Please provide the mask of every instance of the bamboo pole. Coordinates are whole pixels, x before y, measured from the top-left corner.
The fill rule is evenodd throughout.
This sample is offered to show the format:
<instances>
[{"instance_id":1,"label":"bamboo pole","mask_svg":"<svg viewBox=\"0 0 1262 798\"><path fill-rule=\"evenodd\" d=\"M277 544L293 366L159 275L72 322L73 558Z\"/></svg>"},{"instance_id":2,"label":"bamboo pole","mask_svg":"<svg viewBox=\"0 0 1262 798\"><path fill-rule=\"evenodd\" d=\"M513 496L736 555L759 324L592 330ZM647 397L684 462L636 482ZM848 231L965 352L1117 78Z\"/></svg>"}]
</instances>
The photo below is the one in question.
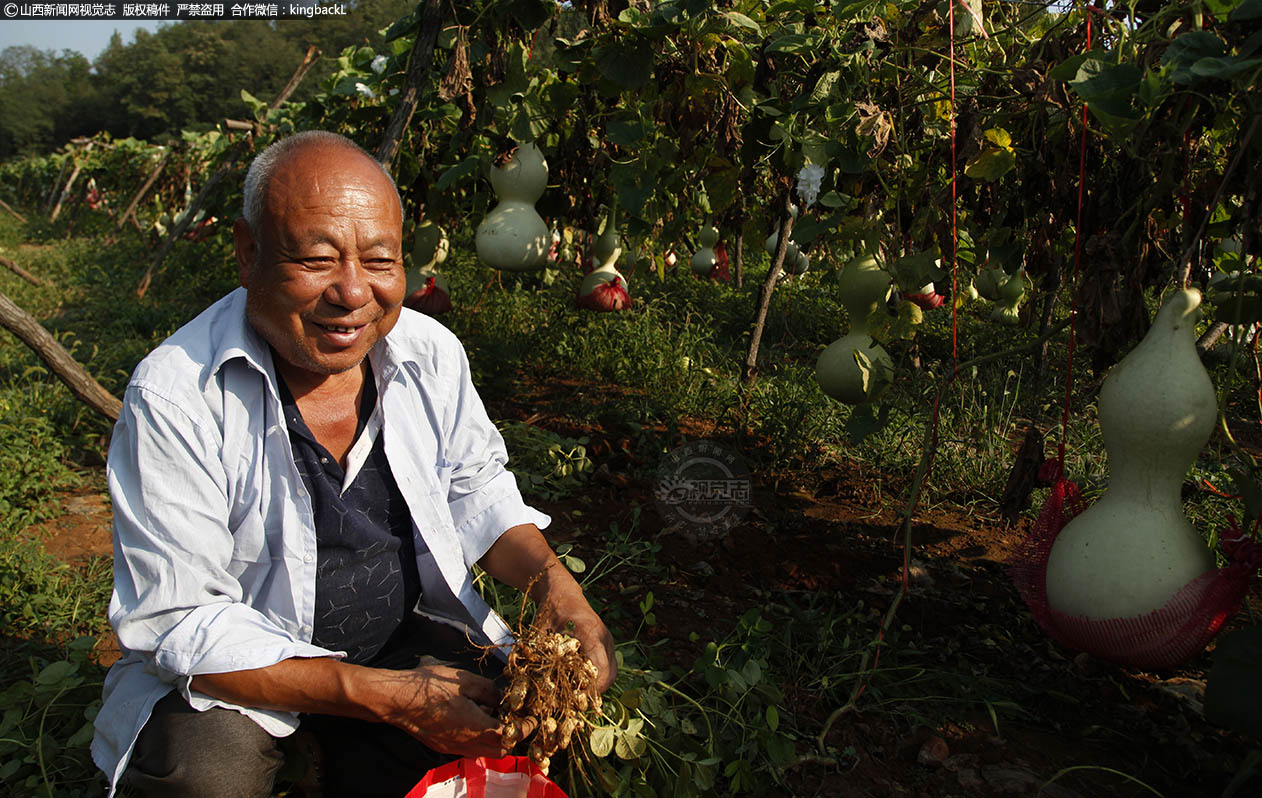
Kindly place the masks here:
<instances>
[{"instance_id":1,"label":"bamboo pole","mask_svg":"<svg viewBox=\"0 0 1262 798\"><path fill-rule=\"evenodd\" d=\"M112 422L116 422L121 411L121 402L98 383L42 325L4 294L0 292L0 325L11 332L36 353L62 382L82 401Z\"/></svg>"}]
</instances>

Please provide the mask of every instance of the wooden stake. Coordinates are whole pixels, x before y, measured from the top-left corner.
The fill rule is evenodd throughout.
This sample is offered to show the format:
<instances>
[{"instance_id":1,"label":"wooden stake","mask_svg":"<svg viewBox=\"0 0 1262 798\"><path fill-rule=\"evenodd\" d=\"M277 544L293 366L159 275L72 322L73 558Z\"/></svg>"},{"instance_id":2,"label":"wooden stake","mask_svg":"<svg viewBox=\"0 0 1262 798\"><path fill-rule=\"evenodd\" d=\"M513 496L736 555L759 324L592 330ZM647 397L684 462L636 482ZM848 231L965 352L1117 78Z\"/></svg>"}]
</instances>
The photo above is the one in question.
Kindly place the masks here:
<instances>
[{"instance_id":1,"label":"wooden stake","mask_svg":"<svg viewBox=\"0 0 1262 798\"><path fill-rule=\"evenodd\" d=\"M36 353L53 372L82 401L112 422L116 422L121 411L121 402L101 386L61 345L54 337L27 312L17 305L6 295L0 292L0 325L11 332Z\"/></svg>"},{"instance_id":2,"label":"wooden stake","mask_svg":"<svg viewBox=\"0 0 1262 798\"><path fill-rule=\"evenodd\" d=\"M81 171L81 165L77 161L73 170L63 189L59 195L55 205L51 211L49 221L56 221L65 200L69 194L73 185Z\"/></svg>"},{"instance_id":3,"label":"wooden stake","mask_svg":"<svg viewBox=\"0 0 1262 798\"><path fill-rule=\"evenodd\" d=\"M0 265L4 266L26 281L35 286L42 286L44 282L13 261L4 256L0 256Z\"/></svg>"},{"instance_id":4,"label":"wooden stake","mask_svg":"<svg viewBox=\"0 0 1262 798\"><path fill-rule=\"evenodd\" d=\"M220 165L198 192L179 223L173 227L136 287L137 298L143 298L160 266L174 244L186 231L212 191L233 169L237 160L247 149L251 137L242 137L225 155ZM307 52L302 63L269 107L268 114L285 102L301 82L321 52L312 45Z\"/></svg>"},{"instance_id":5,"label":"wooden stake","mask_svg":"<svg viewBox=\"0 0 1262 798\"><path fill-rule=\"evenodd\" d=\"M170 149L164 151L156 164L140 188L133 197L125 211L116 221L116 229L120 231L126 223L128 218L132 216L141 201L158 177L164 168L170 155Z\"/></svg>"},{"instance_id":6,"label":"wooden stake","mask_svg":"<svg viewBox=\"0 0 1262 798\"><path fill-rule=\"evenodd\" d=\"M428 75L438 35L442 26L442 12L439 0L425 0L421 15L420 25L410 57L409 69L405 81L405 86L399 97L399 102L377 152L377 160L388 169L398 151L404 133L409 124L419 100L420 90Z\"/></svg>"},{"instance_id":7,"label":"wooden stake","mask_svg":"<svg viewBox=\"0 0 1262 798\"><path fill-rule=\"evenodd\" d=\"M779 239L769 272L760 294L760 298L754 319L749 348L742 372L742 380L748 386L752 384L757 374L757 362L761 339L764 329L771 299L776 283L782 272L783 263L786 257L790 234L793 226L793 217L790 211L792 183L785 186L781 204L782 216L779 231Z\"/></svg>"},{"instance_id":8,"label":"wooden stake","mask_svg":"<svg viewBox=\"0 0 1262 798\"><path fill-rule=\"evenodd\" d=\"M22 215L18 213L6 203L2 200L0 200L0 207L18 219L21 223L26 224L27 220Z\"/></svg>"}]
</instances>

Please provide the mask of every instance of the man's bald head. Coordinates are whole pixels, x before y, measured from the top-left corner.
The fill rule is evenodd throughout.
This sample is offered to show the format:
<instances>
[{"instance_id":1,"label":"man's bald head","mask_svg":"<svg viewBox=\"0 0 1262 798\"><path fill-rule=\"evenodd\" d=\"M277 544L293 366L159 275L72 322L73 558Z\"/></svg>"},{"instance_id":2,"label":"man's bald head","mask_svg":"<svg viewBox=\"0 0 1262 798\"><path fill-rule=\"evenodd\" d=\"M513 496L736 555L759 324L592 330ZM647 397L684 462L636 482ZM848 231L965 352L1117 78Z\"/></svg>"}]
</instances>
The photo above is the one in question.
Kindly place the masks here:
<instances>
[{"instance_id":1,"label":"man's bald head","mask_svg":"<svg viewBox=\"0 0 1262 798\"><path fill-rule=\"evenodd\" d=\"M254 158L247 172L244 185L243 216L252 233L257 237L260 233L266 202L267 192L278 165L305 152L313 152L321 150L340 150L356 153L376 165L393 188L400 207L400 214L402 218L402 206L397 187L386 169L364 149L346 137L328 131L313 130L297 133L272 143Z\"/></svg>"}]
</instances>

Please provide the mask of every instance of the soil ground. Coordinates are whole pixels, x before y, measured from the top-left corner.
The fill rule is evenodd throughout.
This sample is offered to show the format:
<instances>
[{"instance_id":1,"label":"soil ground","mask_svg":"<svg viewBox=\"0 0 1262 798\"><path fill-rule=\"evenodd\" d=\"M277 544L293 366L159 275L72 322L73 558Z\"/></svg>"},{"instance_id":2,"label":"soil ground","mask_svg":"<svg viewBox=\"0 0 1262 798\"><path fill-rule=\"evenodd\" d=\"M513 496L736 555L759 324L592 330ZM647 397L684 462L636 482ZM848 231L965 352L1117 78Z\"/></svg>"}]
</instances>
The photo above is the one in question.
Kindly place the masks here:
<instances>
[{"instance_id":1,"label":"soil ground","mask_svg":"<svg viewBox=\"0 0 1262 798\"><path fill-rule=\"evenodd\" d=\"M1181 668L1159 673L1123 668L1079 655L1049 640L1035 624L1003 568L1028 528L1028 519L1011 526L975 507L933 506L915 517L910 589L898 612L899 642L888 645L889 657L920 653L921 661L965 683L985 684L997 713L992 717L984 701L956 702L934 712L907 705L863 701L834 725L825 743L828 757L806 757L785 776L794 796L969 796L1042 795L1059 798L1164 794L1167 798L1220 796L1250 751L1249 741L1205 722L1201 707L1210 655L1202 653ZM585 515L631 527L633 506L642 506L635 534L661 543L658 561L669 566L660 584L636 587L654 591L656 624L641 633L663 645L680 664L691 664L705 641L720 638L746 610L780 600L828 600L843 611L863 602L872 614L885 611L903 579L897 489L856 463L767 481L755 475L753 511L722 539L701 539L663 528L648 480L629 478L639 465L631 444L554 416L541 423L561 435L586 435L597 470L582 498L537 504L558 519ZM50 551L71 562L110 553L110 508L99 488L85 487L59 497L63 515L32 529ZM798 752L807 752L833 708L806 685L782 685L804 738ZM554 525L554 540L573 542L578 554L598 550L597 532L563 522ZM492 407L493 416L526 418L522 402ZM1236 795L1262 797L1262 776L1254 776ZM100 657L107 664L117 655L108 645Z\"/></svg>"}]
</instances>

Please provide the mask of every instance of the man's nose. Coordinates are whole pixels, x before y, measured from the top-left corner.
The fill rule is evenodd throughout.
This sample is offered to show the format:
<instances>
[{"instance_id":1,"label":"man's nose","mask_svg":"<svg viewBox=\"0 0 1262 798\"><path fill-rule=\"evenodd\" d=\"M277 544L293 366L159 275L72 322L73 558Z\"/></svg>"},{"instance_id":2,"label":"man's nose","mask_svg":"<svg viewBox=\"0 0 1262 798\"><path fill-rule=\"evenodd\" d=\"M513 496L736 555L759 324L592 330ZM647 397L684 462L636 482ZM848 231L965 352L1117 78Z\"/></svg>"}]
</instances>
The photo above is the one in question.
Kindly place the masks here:
<instances>
[{"instance_id":1,"label":"man's nose","mask_svg":"<svg viewBox=\"0 0 1262 798\"><path fill-rule=\"evenodd\" d=\"M371 288L362 264L357 259L343 259L325 291L325 299L332 304L351 310L361 307L371 300Z\"/></svg>"}]
</instances>

